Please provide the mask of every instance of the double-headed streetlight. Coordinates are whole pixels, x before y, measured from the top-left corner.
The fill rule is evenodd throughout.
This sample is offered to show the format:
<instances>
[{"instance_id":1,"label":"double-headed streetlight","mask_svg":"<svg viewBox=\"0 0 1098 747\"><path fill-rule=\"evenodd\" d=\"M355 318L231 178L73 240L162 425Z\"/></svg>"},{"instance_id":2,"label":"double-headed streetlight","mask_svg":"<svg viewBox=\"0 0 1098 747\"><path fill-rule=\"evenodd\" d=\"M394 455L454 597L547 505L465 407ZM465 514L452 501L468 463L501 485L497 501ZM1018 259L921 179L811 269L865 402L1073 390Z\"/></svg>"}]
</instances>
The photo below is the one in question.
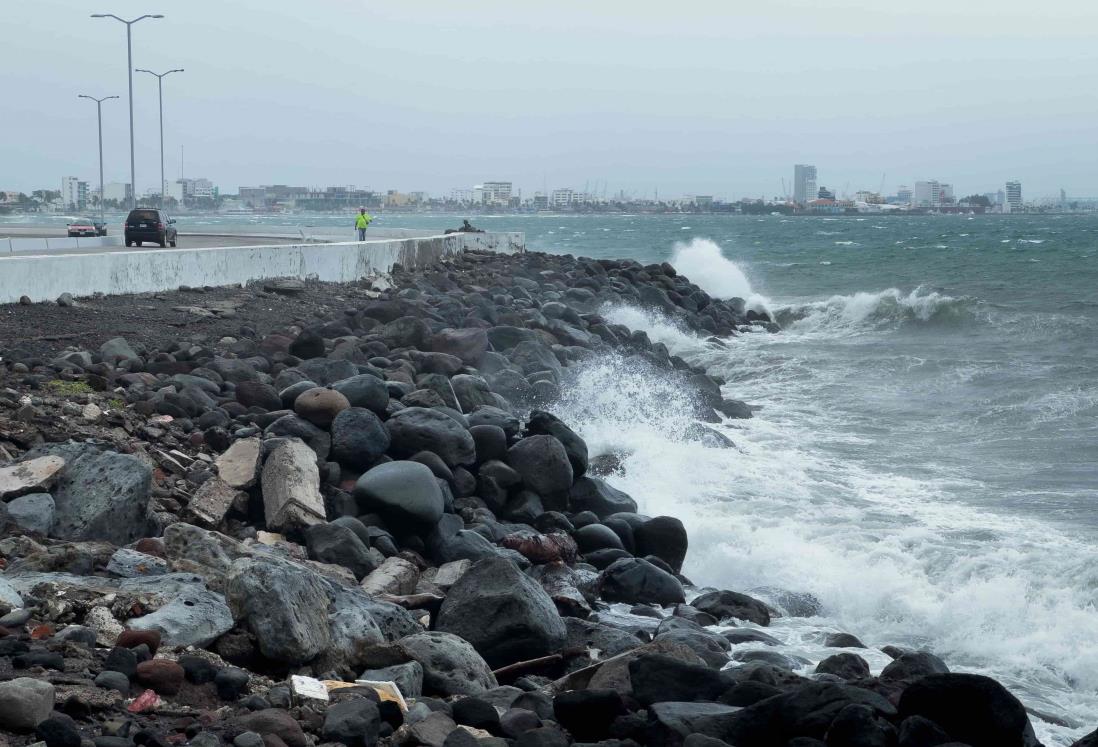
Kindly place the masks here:
<instances>
[{"instance_id":1,"label":"double-headed streetlight","mask_svg":"<svg viewBox=\"0 0 1098 747\"><path fill-rule=\"evenodd\" d=\"M164 15L156 14L147 14L128 21L113 14L92 14L91 18L111 18L125 24L127 33L127 56L129 105L130 143L131 178L131 209L136 208L136 197L137 189L135 179L134 134L132 67L132 39L131 31L132 25L147 18L160 19Z\"/></svg>"},{"instance_id":2,"label":"double-headed streetlight","mask_svg":"<svg viewBox=\"0 0 1098 747\"><path fill-rule=\"evenodd\" d=\"M100 181L99 200L101 221L105 223L104 192L103 148L101 106L102 102L106 100L120 98L117 96L109 96L101 98L97 98L87 95L81 94L77 97L88 99L96 102L97 106L98 128L99 154L99 165Z\"/></svg>"},{"instance_id":3,"label":"double-headed streetlight","mask_svg":"<svg viewBox=\"0 0 1098 747\"><path fill-rule=\"evenodd\" d=\"M158 73L145 69L136 69L135 72L144 72L154 76L158 79L159 110L160 118L160 155L161 187L160 191L161 203L162 208L166 206L166 184L164 172L164 149L163 126L163 113L162 84L163 78L170 74L184 71L184 69L175 69L169 70L163 73Z\"/></svg>"}]
</instances>

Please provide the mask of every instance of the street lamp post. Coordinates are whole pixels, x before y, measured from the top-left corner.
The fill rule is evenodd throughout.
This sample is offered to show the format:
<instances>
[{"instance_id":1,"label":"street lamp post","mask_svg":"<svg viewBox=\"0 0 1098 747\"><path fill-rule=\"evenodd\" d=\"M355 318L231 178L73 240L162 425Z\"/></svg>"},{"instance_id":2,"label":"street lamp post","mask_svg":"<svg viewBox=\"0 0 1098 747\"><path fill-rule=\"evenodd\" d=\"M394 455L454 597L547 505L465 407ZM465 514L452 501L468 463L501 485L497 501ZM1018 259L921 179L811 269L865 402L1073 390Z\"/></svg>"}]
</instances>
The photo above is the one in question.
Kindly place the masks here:
<instances>
[{"instance_id":1,"label":"street lamp post","mask_svg":"<svg viewBox=\"0 0 1098 747\"><path fill-rule=\"evenodd\" d=\"M144 69L136 69L135 72L144 72L154 76L158 79L159 112L160 126L160 155L161 187L160 191L161 203L163 209L166 205L166 184L164 172L164 149L163 126L163 111L162 84L163 78L170 74L177 72L183 72L185 69L175 69L169 70L163 73L156 73L150 70Z\"/></svg>"},{"instance_id":2,"label":"street lamp post","mask_svg":"<svg viewBox=\"0 0 1098 747\"><path fill-rule=\"evenodd\" d=\"M87 95L81 94L77 97L88 99L96 102L97 106L98 129L100 188L99 192L100 212L101 219L105 224L104 191L103 143L102 136L102 128L101 103L106 100L120 98L117 96L109 96L101 98L97 98Z\"/></svg>"},{"instance_id":3,"label":"street lamp post","mask_svg":"<svg viewBox=\"0 0 1098 747\"><path fill-rule=\"evenodd\" d=\"M132 38L131 29L132 25L146 18L160 19L164 16L160 14L147 14L128 21L113 14L92 14L91 18L111 18L125 24L127 33L127 54L129 109L130 141L131 183L131 209L136 208L136 198L137 188L135 180L134 131L132 68Z\"/></svg>"}]
</instances>

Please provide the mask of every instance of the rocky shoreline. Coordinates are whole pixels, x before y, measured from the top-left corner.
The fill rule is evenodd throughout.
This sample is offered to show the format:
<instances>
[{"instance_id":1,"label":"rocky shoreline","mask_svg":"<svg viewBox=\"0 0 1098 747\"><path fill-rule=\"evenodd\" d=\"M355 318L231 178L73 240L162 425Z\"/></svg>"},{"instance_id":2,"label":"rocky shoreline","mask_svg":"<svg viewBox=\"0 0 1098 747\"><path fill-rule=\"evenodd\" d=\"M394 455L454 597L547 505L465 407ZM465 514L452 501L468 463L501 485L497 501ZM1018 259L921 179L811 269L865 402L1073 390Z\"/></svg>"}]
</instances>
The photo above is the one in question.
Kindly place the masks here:
<instances>
[{"instance_id":1,"label":"rocky shoreline","mask_svg":"<svg viewBox=\"0 0 1098 747\"><path fill-rule=\"evenodd\" d=\"M893 661L874 677L853 634L836 634L825 642L834 652L811 672L767 647L776 641L763 630L775 616L813 613L727 589L696 588L681 572L690 545L681 520L639 513L636 500L606 482L620 466L614 454L595 454L551 409L576 366L613 352L690 392L698 425L690 437L709 446L732 447L731 440L704 423L751 416L751 406L723 397L720 382L637 331L607 322L599 313L607 302L654 310L723 346L742 328L777 329L737 301L714 300L668 266L530 253L514 256L468 253L415 272L396 268L386 281L334 286L286 282L233 291L194 289L148 297L18 307L21 323L37 335L0 340L0 743L74 747L385 745L730 745L734 747L1031 747L1038 744L1023 705L994 679L955 672L931 652L884 648ZM164 323L121 338L103 308L145 308ZM80 339L67 338L66 318L83 314ZM1098 732L1076 744L1098 746Z\"/></svg>"}]
</instances>

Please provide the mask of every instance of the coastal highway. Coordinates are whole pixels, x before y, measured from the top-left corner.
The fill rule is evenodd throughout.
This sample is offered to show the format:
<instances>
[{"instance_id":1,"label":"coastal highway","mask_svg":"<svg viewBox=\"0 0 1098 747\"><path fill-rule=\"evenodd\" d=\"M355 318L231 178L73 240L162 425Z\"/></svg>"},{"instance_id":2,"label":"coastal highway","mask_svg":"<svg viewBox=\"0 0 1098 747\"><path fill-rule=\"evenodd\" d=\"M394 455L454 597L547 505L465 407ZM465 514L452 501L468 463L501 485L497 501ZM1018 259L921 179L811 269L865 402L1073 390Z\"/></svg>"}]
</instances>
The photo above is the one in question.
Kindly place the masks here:
<instances>
[{"instance_id":1,"label":"coastal highway","mask_svg":"<svg viewBox=\"0 0 1098 747\"><path fill-rule=\"evenodd\" d=\"M193 234L179 233L176 248L196 248L284 244L299 243L300 239L284 237ZM142 247L109 246L54 249L39 249L17 250L12 254L17 255L105 253L159 250L159 245L145 243ZM9 238L19 239L38 238L63 238L67 236L65 229L52 230L48 229L29 231L24 230L7 232L0 226L0 241ZM6 241L3 247L6 253Z\"/></svg>"}]
</instances>

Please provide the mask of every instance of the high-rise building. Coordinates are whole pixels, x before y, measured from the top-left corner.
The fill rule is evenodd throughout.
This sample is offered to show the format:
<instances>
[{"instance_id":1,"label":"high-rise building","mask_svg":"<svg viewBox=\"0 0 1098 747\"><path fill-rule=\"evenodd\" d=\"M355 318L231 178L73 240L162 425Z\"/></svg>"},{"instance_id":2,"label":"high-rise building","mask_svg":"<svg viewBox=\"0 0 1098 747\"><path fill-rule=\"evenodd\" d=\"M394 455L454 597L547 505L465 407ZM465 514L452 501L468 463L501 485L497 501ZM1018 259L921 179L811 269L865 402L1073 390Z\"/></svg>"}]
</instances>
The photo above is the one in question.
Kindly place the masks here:
<instances>
[{"instance_id":1,"label":"high-rise building","mask_svg":"<svg viewBox=\"0 0 1098 747\"><path fill-rule=\"evenodd\" d=\"M794 202L801 204L805 204L816 197L817 191L817 168L813 165L798 164L794 166L794 192L793 196Z\"/></svg>"},{"instance_id":2,"label":"high-rise building","mask_svg":"<svg viewBox=\"0 0 1098 747\"><path fill-rule=\"evenodd\" d=\"M66 209L81 210L86 209L88 198L88 182L82 181L77 177L70 176L62 178L61 187L61 199L62 203Z\"/></svg>"},{"instance_id":3,"label":"high-rise building","mask_svg":"<svg viewBox=\"0 0 1098 747\"><path fill-rule=\"evenodd\" d=\"M897 202L900 204L911 204L913 197L913 190L909 187L905 185L900 185L897 190Z\"/></svg>"},{"instance_id":4,"label":"high-rise building","mask_svg":"<svg viewBox=\"0 0 1098 747\"><path fill-rule=\"evenodd\" d=\"M1023 206L1022 197L1022 189L1020 181L1008 181L1005 186L1005 194L1006 204L1008 204L1011 212L1017 212L1021 211Z\"/></svg>"},{"instance_id":5,"label":"high-rise building","mask_svg":"<svg viewBox=\"0 0 1098 747\"><path fill-rule=\"evenodd\" d=\"M942 203L942 189L943 185L936 180L928 181L916 181L913 192L911 203L913 207L932 208L940 207ZM949 189L951 194L951 187L948 185L944 185Z\"/></svg>"},{"instance_id":6,"label":"high-rise building","mask_svg":"<svg viewBox=\"0 0 1098 747\"><path fill-rule=\"evenodd\" d=\"M566 207L572 204L576 196L572 189L566 188L552 190L549 201L553 207Z\"/></svg>"},{"instance_id":7,"label":"high-rise building","mask_svg":"<svg viewBox=\"0 0 1098 747\"><path fill-rule=\"evenodd\" d=\"M483 202L487 204L500 204L505 205L510 203L512 195L512 182L485 182L482 186L483 192Z\"/></svg>"}]
</instances>

